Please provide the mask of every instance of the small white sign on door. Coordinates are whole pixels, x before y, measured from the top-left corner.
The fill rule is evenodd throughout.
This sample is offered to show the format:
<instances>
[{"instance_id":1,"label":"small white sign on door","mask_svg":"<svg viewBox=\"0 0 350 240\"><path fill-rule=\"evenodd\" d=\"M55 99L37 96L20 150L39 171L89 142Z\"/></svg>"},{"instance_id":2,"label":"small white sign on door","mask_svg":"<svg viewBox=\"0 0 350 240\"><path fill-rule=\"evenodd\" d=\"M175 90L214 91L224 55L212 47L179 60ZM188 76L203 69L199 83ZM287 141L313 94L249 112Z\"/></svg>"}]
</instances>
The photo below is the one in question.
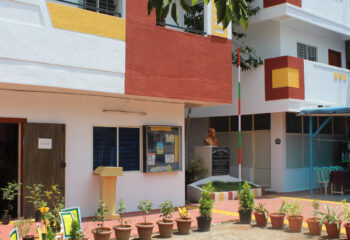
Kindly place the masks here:
<instances>
[{"instance_id":1,"label":"small white sign on door","mask_svg":"<svg viewBox=\"0 0 350 240\"><path fill-rule=\"evenodd\" d=\"M38 149L52 149L52 139L43 138L39 138L38 141Z\"/></svg>"}]
</instances>

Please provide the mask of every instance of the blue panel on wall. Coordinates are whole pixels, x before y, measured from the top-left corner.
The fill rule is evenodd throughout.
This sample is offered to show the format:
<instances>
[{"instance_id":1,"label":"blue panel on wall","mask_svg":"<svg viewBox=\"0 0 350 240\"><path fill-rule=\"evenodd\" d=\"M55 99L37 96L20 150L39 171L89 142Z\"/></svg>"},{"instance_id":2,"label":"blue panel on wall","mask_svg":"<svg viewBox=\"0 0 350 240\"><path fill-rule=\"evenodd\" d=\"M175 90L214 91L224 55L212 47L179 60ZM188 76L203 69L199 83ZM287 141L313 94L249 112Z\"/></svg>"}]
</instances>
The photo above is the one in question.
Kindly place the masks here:
<instances>
[{"instance_id":1,"label":"blue panel on wall","mask_svg":"<svg viewBox=\"0 0 350 240\"><path fill-rule=\"evenodd\" d=\"M112 127L94 127L93 130L93 168L95 169L100 166L110 166L115 167L117 164L116 156L116 152L117 142L116 144L117 136L117 129Z\"/></svg>"},{"instance_id":2,"label":"blue panel on wall","mask_svg":"<svg viewBox=\"0 0 350 240\"><path fill-rule=\"evenodd\" d=\"M128 171L139 170L140 164L140 129L138 128L119 128L119 165L121 168L122 166L124 171Z\"/></svg>"}]
</instances>

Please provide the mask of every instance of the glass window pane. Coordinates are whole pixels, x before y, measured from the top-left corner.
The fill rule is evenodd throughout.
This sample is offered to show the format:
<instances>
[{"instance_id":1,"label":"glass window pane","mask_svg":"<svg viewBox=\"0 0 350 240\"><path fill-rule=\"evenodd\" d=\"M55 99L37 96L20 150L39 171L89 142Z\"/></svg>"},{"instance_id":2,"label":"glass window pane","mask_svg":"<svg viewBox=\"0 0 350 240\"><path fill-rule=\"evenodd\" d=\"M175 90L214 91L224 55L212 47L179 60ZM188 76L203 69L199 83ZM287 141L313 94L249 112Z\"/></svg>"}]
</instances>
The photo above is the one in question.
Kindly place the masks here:
<instances>
[{"instance_id":1,"label":"glass window pane","mask_svg":"<svg viewBox=\"0 0 350 240\"><path fill-rule=\"evenodd\" d=\"M243 115L241 121L242 121L241 123L242 127L242 131L251 131L252 129L252 115Z\"/></svg>"},{"instance_id":2,"label":"glass window pane","mask_svg":"<svg viewBox=\"0 0 350 240\"><path fill-rule=\"evenodd\" d=\"M347 134L345 132L345 118L343 117L334 117L334 124L333 122L334 128L334 134L339 134L343 135Z\"/></svg>"},{"instance_id":3,"label":"glass window pane","mask_svg":"<svg viewBox=\"0 0 350 240\"><path fill-rule=\"evenodd\" d=\"M316 47L308 46L307 51L308 49L308 60L313 61L317 61L317 49Z\"/></svg>"},{"instance_id":4,"label":"glass window pane","mask_svg":"<svg viewBox=\"0 0 350 240\"><path fill-rule=\"evenodd\" d=\"M297 57L300 58L307 59L306 49L306 45L301 43L297 43Z\"/></svg>"},{"instance_id":5,"label":"glass window pane","mask_svg":"<svg viewBox=\"0 0 350 240\"><path fill-rule=\"evenodd\" d=\"M123 167L124 172L125 171L132 171L139 170L140 164L140 129L138 128L119 128L119 167Z\"/></svg>"},{"instance_id":6,"label":"glass window pane","mask_svg":"<svg viewBox=\"0 0 350 240\"><path fill-rule=\"evenodd\" d=\"M270 114L258 114L254 115L254 129L257 130L270 130Z\"/></svg>"},{"instance_id":7,"label":"glass window pane","mask_svg":"<svg viewBox=\"0 0 350 240\"><path fill-rule=\"evenodd\" d=\"M320 133L323 134L332 134L332 121L331 119L321 131ZM324 121L327 121L325 120L329 117L319 117L319 126L321 126Z\"/></svg>"},{"instance_id":8,"label":"glass window pane","mask_svg":"<svg viewBox=\"0 0 350 240\"><path fill-rule=\"evenodd\" d=\"M117 142L116 144L117 133L117 129L112 127L94 127L93 130L93 168L95 169L100 166L114 166L114 168L117 164L116 154L116 150Z\"/></svg>"},{"instance_id":9,"label":"glass window pane","mask_svg":"<svg viewBox=\"0 0 350 240\"><path fill-rule=\"evenodd\" d=\"M231 131L233 132L237 132L238 130L238 116L231 116L230 118L231 124L230 122L231 126Z\"/></svg>"},{"instance_id":10,"label":"glass window pane","mask_svg":"<svg viewBox=\"0 0 350 240\"><path fill-rule=\"evenodd\" d=\"M301 117L296 115L295 113L288 113L290 112L286 113L286 123L287 133L301 133L302 126Z\"/></svg>"},{"instance_id":11,"label":"glass window pane","mask_svg":"<svg viewBox=\"0 0 350 240\"><path fill-rule=\"evenodd\" d=\"M303 121L304 133L309 134L309 117L303 117ZM312 126L313 124L313 133L317 130L318 126L317 128L317 117L313 117Z\"/></svg>"},{"instance_id":12,"label":"glass window pane","mask_svg":"<svg viewBox=\"0 0 350 240\"><path fill-rule=\"evenodd\" d=\"M210 117L210 122L209 124L210 128L214 128L216 131L217 132L228 132L229 130L229 118L226 116L222 117Z\"/></svg>"}]
</instances>

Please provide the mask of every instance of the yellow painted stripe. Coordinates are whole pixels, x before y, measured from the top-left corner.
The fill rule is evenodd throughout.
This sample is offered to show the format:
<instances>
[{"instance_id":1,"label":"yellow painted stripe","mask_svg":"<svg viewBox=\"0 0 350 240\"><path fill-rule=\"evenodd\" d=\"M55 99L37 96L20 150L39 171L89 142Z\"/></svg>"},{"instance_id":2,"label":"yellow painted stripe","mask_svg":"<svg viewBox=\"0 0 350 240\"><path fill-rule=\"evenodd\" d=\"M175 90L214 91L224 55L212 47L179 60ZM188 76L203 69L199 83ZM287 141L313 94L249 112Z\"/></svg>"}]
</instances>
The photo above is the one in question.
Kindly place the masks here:
<instances>
[{"instance_id":1,"label":"yellow painted stripe","mask_svg":"<svg viewBox=\"0 0 350 240\"><path fill-rule=\"evenodd\" d=\"M48 8L51 19L53 26L57 28L89 34L121 40L125 42L126 24L125 19L98 13L82 9L67 6L60 4L50 2L46 2Z\"/></svg>"},{"instance_id":2,"label":"yellow painted stripe","mask_svg":"<svg viewBox=\"0 0 350 240\"><path fill-rule=\"evenodd\" d=\"M257 197L258 195L258 189L256 187L254 190L254 196Z\"/></svg>"},{"instance_id":3,"label":"yellow painted stripe","mask_svg":"<svg viewBox=\"0 0 350 240\"><path fill-rule=\"evenodd\" d=\"M223 201L224 199L224 194L225 193L221 192L219 194L219 201Z\"/></svg>"},{"instance_id":4,"label":"yellow painted stripe","mask_svg":"<svg viewBox=\"0 0 350 240\"><path fill-rule=\"evenodd\" d=\"M313 199L302 198L296 197L287 197L275 195L265 195L268 197L274 197L283 199L300 200L310 202L314 201L313 200ZM338 201L333 201L319 200L320 203L337 204L342 205L342 203Z\"/></svg>"}]
</instances>

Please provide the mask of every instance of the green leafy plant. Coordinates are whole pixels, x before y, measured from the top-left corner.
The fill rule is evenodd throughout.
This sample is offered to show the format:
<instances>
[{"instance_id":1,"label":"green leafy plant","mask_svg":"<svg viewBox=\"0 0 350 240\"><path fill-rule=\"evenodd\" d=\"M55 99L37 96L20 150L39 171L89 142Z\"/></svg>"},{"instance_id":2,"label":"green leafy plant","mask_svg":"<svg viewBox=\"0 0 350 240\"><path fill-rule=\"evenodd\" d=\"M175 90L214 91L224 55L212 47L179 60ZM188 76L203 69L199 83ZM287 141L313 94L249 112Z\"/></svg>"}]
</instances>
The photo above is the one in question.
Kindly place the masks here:
<instances>
[{"instance_id":1,"label":"green leafy plant","mask_svg":"<svg viewBox=\"0 0 350 240\"><path fill-rule=\"evenodd\" d=\"M147 200L142 200L138 202L138 208L139 210L144 212L144 224L147 224L146 218L147 214L149 214L151 212L153 205L153 203L151 201Z\"/></svg>"},{"instance_id":2,"label":"green leafy plant","mask_svg":"<svg viewBox=\"0 0 350 240\"><path fill-rule=\"evenodd\" d=\"M47 203L47 204L50 208L50 210L48 213L47 217L52 227L59 228L60 224L60 217L59 213L65 206L65 199L61 191L60 190L58 185L51 185L49 189L44 191L44 195L46 199Z\"/></svg>"},{"instance_id":3,"label":"green leafy plant","mask_svg":"<svg viewBox=\"0 0 350 240\"><path fill-rule=\"evenodd\" d=\"M174 208L172 202L167 200L165 200L164 203L163 203L159 205L160 209L160 213L161 213L160 217L163 217L163 222L165 222L172 218L173 212L174 212Z\"/></svg>"},{"instance_id":4,"label":"green leafy plant","mask_svg":"<svg viewBox=\"0 0 350 240\"><path fill-rule=\"evenodd\" d=\"M317 217L317 213L316 213L320 208L320 202L318 200L314 199L312 202L313 212L312 211L314 219L318 218Z\"/></svg>"},{"instance_id":5,"label":"green leafy plant","mask_svg":"<svg viewBox=\"0 0 350 240\"><path fill-rule=\"evenodd\" d=\"M287 204L287 203L284 199L281 205L279 211L278 209L278 214L281 215L286 215L288 211Z\"/></svg>"},{"instance_id":6,"label":"green leafy plant","mask_svg":"<svg viewBox=\"0 0 350 240\"><path fill-rule=\"evenodd\" d=\"M300 203L300 202L296 200L294 203L289 203L287 204L287 208L288 216L292 217L296 217L301 215L301 210L302 212L303 207Z\"/></svg>"},{"instance_id":7,"label":"green leafy plant","mask_svg":"<svg viewBox=\"0 0 350 240\"><path fill-rule=\"evenodd\" d=\"M28 219L29 220L25 220L25 219L20 217L17 221L14 222L14 227L18 229L19 237L22 238L27 237L32 230L32 221Z\"/></svg>"},{"instance_id":8,"label":"green leafy plant","mask_svg":"<svg viewBox=\"0 0 350 240\"><path fill-rule=\"evenodd\" d=\"M96 232L98 233L103 232L104 223L105 219L105 215L107 214L108 210L107 204L102 200L99 200L98 204L97 215L93 220L99 222L97 225L98 227Z\"/></svg>"},{"instance_id":9,"label":"green leafy plant","mask_svg":"<svg viewBox=\"0 0 350 240\"><path fill-rule=\"evenodd\" d=\"M246 182L244 182L241 192L239 194L239 203L240 205L239 210L250 211L252 211L254 208L254 195L251 191L251 189L250 185Z\"/></svg>"},{"instance_id":10,"label":"green leafy plant","mask_svg":"<svg viewBox=\"0 0 350 240\"><path fill-rule=\"evenodd\" d=\"M256 212L264 214L265 218L268 219L268 211L265 207L265 204L259 203L257 207L254 208L254 209Z\"/></svg>"},{"instance_id":11,"label":"green leafy plant","mask_svg":"<svg viewBox=\"0 0 350 240\"><path fill-rule=\"evenodd\" d=\"M338 224L337 225L338 230L340 228L340 224L343 218L343 212L338 213L340 214L335 213L338 212L332 208L330 208L326 205L324 206L326 211L327 212L323 212L317 211L315 213L321 216L320 224L321 226L324 222L328 222L328 224L334 223Z\"/></svg>"},{"instance_id":12,"label":"green leafy plant","mask_svg":"<svg viewBox=\"0 0 350 240\"><path fill-rule=\"evenodd\" d=\"M79 225L78 221L73 221L71 225L71 230L69 236L70 234L71 240L77 240L82 238L82 235L80 230L79 229L80 226Z\"/></svg>"},{"instance_id":13,"label":"green leafy plant","mask_svg":"<svg viewBox=\"0 0 350 240\"><path fill-rule=\"evenodd\" d=\"M15 199L17 195L18 197L20 186L21 184L15 181L11 182L8 182L6 186L0 189L2 192L2 199L6 201L7 201L7 207L4 211L4 214L7 215L13 208L12 204L11 204Z\"/></svg>"},{"instance_id":14,"label":"green leafy plant","mask_svg":"<svg viewBox=\"0 0 350 240\"><path fill-rule=\"evenodd\" d=\"M123 216L126 210L126 205L124 200L122 199L121 198L118 204L118 208L117 212L120 216L120 225L127 225L128 223L128 222L123 220Z\"/></svg>"},{"instance_id":15,"label":"green leafy plant","mask_svg":"<svg viewBox=\"0 0 350 240\"><path fill-rule=\"evenodd\" d=\"M350 209L349 205L346 201L345 198L342 202L343 206L342 216L349 222L350 222Z\"/></svg>"},{"instance_id":16,"label":"green leafy plant","mask_svg":"<svg viewBox=\"0 0 350 240\"><path fill-rule=\"evenodd\" d=\"M201 197L199 201L200 207L199 205L200 216L203 218L209 218L211 217L211 213L213 206L214 201L212 198L212 193L214 189L210 181L204 186L202 188Z\"/></svg>"},{"instance_id":17,"label":"green leafy plant","mask_svg":"<svg viewBox=\"0 0 350 240\"><path fill-rule=\"evenodd\" d=\"M188 219L189 215L189 211L185 208L187 207L182 207L181 209L180 207L178 208L179 212L178 212L181 219Z\"/></svg>"},{"instance_id":18,"label":"green leafy plant","mask_svg":"<svg viewBox=\"0 0 350 240\"><path fill-rule=\"evenodd\" d=\"M45 237L45 240L54 240L56 236L56 234L55 234L50 226L49 227L48 225L47 230Z\"/></svg>"},{"instance_id":19,"label":"green leafy plant","mask_svg":"<svg viewBox=\"0 0 350 240\"><path fill-rule=\"evenodd\" d=\"M43 187L44 189L44 185L40 184L35 184L32 186L26 186L26 187L29 191L29 195L28 195L25 197L27 201L27 202L32 203L36 211L38 211L44 206L46 201L44 198L45 197Z\"/></svg>"},{"instance_id":20,"label":"green leafy plant","mask_svg":"<svg viewBox=\"0 0 350 240\"><path fill-rule=\"evenodd\" d=\"M202 4L193 5L195 6L190 7L191 12L186 12L184 16L184 24L185 24L187 28L186 31L189 32L193 33L202 32L204 31L204 3L200 3Z\"/></svg>"},{"instance_id":21,"label":"green leafy plant","mask_svg":"<svg viewBox=\"0 0 350 240\"><path fill-rule=\"evenodd\" d=\"M195 158L191 157L189 166L187 171L186 172L186 180L187 184L189 184L197 181L206 177L209 171L204 165L203 160L204 159L199 158Z\"/></svg>"}]
</instances>

